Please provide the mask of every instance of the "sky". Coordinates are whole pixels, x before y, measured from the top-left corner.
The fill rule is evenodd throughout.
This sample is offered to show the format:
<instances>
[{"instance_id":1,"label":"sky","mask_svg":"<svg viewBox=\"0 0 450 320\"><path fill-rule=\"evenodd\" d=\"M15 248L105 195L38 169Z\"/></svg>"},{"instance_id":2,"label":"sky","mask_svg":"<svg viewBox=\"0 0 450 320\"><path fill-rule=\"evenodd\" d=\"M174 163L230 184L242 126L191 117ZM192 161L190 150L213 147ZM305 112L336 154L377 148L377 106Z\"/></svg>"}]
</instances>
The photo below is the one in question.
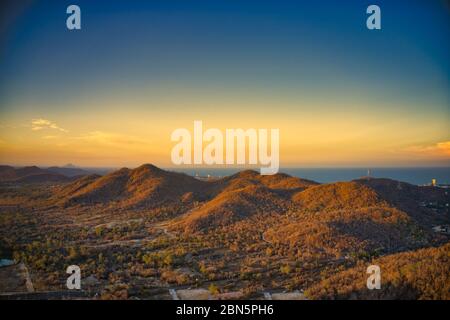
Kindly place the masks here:
<instances>
[{"instance_id":1,"label":"sky","mask_svg":"<svg viewBox=\"0 0 450 320\"><path fill-rule=\"evenodd\" d=\"M0 16L0 163L16 165L62 165L72 163L81 166L106 167L137 166L145 162L171 168L172 132L179 127L193 130L193 120L202 120L204 128L263 128L280 130L280 166L307 167L403 166L450 166L450 7L446 1L282 1L218 0L110 1L5 1ZM81 9L81 30L67 30L66 7L76 3ZM366 7L376 3L381 9L381 30L368 30Z\"/></svg>"}]
</instances>

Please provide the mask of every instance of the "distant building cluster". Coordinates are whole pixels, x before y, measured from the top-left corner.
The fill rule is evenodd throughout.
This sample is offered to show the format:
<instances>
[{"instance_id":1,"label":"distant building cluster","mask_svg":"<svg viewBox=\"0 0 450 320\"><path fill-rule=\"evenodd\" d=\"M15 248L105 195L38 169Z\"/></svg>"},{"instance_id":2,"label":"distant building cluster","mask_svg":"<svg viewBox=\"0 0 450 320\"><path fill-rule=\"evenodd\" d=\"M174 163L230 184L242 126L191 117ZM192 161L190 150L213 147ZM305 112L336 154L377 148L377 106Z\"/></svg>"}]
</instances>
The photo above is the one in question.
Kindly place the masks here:
<instances>
[{"instance_id":1,"label":"distant building cluster","mask_svg":"<svg viewBox=\"0 0 450 320\"><path fill-rule=\"evenodd\" d=\"M446 189L450 188L450 184L447 183L443 184L439 184L437 181L437 179L433 179L432 178L431 183L426 184L423 186L429 186L442 188Z\"/></svg>"}]
</instances>

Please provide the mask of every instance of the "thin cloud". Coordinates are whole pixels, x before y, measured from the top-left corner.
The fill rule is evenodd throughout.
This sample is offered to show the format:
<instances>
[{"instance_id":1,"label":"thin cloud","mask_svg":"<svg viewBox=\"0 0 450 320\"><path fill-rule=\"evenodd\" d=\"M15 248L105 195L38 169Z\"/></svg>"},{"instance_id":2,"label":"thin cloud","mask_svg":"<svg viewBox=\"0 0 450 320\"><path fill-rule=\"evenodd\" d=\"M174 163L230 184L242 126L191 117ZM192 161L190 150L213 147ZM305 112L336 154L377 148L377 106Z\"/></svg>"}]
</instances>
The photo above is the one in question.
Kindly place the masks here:
<instances>
[{"instance_id":1,"label":"thin cloud","mask_svg":"<svg viewBox=\"0 0 450 320\"><path fill-rule=\"evenodd\" d=\"M405 149L405 151L413 153L426 155L445 156L450 156L450 141L444 141L429 145L421 145L411 146Z\"/></svg>"},{"instance_id":2,"label":"thin cloud","mask_svg":"<svg viewBox=\"0 0 450 320\"><path fill-rule=\"evenodd\" d=\"M144 140L137 137L119 134L99 131L93 131L81 136L71 138L74 140L80 141L84 143L89 143L101 145L117 146L132 147L136 147L143 146L147 145L147 141Z\"/></svg>"},{"instance_id":3,"label":"thin cloud","mask_svg":"<svg viewBox=\"0 0 450 320\"><path fill-rule=\"evenodd\" d=\"M15 129L18 127L16 126L4 124L0 124L0 129Z\"/></svg>"},{"instance_id":4,"label":"thin cloud","mask_svg":"<svg viewBox=\"0 0 450 320\"><path fill-rule=\"evenodd\" d=\"M38 119L33 119L31 122L31 128L33 131L37 131L46 129L50 129L57 130L63 132L69 132L65 129L60 127L55 123L49 120L40 118Z\"/></svg>"}]
</instances>

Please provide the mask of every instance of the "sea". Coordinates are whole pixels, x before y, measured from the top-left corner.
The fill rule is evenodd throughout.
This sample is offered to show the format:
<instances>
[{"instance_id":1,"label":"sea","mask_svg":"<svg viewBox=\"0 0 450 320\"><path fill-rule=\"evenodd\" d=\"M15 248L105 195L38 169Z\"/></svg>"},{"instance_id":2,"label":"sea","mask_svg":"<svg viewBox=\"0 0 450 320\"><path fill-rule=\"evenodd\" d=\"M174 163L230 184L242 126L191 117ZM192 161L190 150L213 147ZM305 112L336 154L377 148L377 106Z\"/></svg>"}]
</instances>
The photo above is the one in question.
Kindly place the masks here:
<instances>
[{"instance_id":1,"label":"sea","mask_svg":"<svg viewBox=\"0 0 450 320\"><path fill-rule=\"evenodd\" d=\"M280 168L279 172L288 174L297 177L316 181L322 183L328 183L340 181L349 181L370 175L375 178L386 178L406 182L417 185L423 185L430 184L433 178L439 184L450 184L450 167L402 167L388 168L384 167L382 168L290 168ZM243 170L238 168L171 168L167 170L182 172L194 176L206 177L209 175L213 177L222 177L230 175Z\"/></svg>"}]
</instances>

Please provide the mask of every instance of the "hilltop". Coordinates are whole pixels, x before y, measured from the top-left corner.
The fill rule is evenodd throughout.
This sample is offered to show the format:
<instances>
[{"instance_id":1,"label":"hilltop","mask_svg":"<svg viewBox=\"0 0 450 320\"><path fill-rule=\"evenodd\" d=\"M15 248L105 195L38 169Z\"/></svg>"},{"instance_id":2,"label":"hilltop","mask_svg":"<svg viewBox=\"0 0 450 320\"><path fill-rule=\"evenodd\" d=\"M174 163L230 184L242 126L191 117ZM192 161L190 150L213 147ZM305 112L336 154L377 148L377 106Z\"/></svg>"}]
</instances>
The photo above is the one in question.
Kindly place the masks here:
<instances>
[{"instance_id":1,"label":"hilltop","mask_svg":"<svg viewBox=\"0 0 450 320\"><path fill-rule=\"evenodd\" d=\"M319 185L297 193L293 196L292 200L303 209L313 210L317 211L322 210L333 210L351 208L355 209L359 208L375 206L385 206L387 204L379 195L375 190L364 185L353 182L338 182L329 184Z\"/></svg>"}]
</instances>

